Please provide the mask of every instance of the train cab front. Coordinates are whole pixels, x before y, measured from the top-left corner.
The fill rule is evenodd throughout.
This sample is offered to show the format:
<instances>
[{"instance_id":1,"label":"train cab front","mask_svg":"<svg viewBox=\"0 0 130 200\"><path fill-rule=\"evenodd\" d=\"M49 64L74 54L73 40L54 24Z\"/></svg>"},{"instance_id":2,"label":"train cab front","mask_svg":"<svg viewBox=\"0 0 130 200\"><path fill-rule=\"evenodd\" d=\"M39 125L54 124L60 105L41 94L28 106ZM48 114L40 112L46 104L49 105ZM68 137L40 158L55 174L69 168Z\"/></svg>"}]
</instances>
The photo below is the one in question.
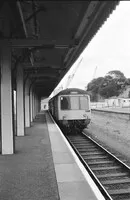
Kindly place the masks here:
<instances>
[{"instance_id":1,"label":"train cab front","mask_svg":"<svg viewBox=\"0 0 130 200\"><path fill-rule=\"evenodd\" d=\"M73 131L77 131L78 129L78 132L83 130L83 129L87 127L90 122L91 118L91 113L89 100L89 96L87 95L80 95L75 94L71 95L63 95L59 97L59 121L66 130L67 128L69 132L73 130Z\"/></svg>"}]
</instances>

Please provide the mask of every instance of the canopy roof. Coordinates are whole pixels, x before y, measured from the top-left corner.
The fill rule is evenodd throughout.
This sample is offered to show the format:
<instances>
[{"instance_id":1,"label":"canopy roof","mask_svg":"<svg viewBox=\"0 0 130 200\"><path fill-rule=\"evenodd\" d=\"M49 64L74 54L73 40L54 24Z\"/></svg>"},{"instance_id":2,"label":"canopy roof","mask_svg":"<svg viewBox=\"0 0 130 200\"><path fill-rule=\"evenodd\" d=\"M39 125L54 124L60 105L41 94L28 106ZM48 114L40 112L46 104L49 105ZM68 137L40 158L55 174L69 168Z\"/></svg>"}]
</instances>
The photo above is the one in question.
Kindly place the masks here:
<instances>
[{"instance_id":1,"label":"canopy roof","mask_svg":"<svg viewBox=\"0 0 130 200\"><path fill-rule=\"evenodd\" d=\"M93 37L112 11L114 10L119 1L48 1L34 0L12 1L0 0L0 36L1 42L9 42L12 48L12 65L13 83L13 87L16 88L16 69L19 64L24 68L24 80L29 79L39 97L48 97L64 76Z\"/></svg>"}]
</instances>

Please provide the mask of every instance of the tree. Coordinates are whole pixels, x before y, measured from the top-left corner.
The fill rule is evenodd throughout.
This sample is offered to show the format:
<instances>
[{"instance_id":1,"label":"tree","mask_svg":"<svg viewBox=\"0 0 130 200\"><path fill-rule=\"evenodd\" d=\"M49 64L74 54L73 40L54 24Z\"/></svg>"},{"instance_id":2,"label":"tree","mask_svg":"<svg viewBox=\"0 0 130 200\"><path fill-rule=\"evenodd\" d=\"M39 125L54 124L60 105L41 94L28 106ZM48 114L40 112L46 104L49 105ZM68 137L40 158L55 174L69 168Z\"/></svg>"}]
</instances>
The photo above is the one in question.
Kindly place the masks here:
<instances>
[{"instance_id":1,"label":"tree","mask_svg":"<svg viewBox=\"0 0 130 200\"><path fill-rule=\"evenodd\" d=\"M128 85L130 85L130 78L126 79L126 80L125 84Z\"/></svg>"},{"instance_id":2,"label":"tree","mask_svg":"<svg viewBox=\"0 0 130 200\"><path fill-rule=\"evenodd\" d=\"M92 101L97 101L98 95L98 91L100 87L100 86L102 83L104 79L103 77L99 77L95 79L94 79L89 83L88 83L87 87L87 91L90 95L91 102Z\"/></svg>"},{"instance_id":3,"label":"tree","mask_svg":"<svg viewBox=\"0 0 130 200\"><path fill-rule=\"evenodd\" d=\"M115 79L126 79L126 78L122 72L118 70L112 70L114 71L109 71L106 76L110 76Z\"/></svg>"},{"instance_id":4,"label":"tree","mask_svg":"<svg viewBox=\"0 0 130 200\"><path fill-rule=\"evenodd\" d=\"M113 79L110 83L105 86L103 84L99 89L99 94L105 98L108 98L114 96L118 96L119 95L119 91L117 85L114 81Z\"/></svg>"},{"instance_id":5,"label":"tree","mask_svg":"<svg viewBox=\"0 0 130 200\"><path fill-rule=\"evenodd\" d=\"M101 77L94 79L89 83L88 83L87 87L87 91L89 91L91 100L95 101L97 98L98 94L105 98L108 98L112 96L118 96L122 91L125 86L130 84L130 79L126 79L126 78L122 72L118 70L112 70L114 71L110 71L104 76L106 77Z\"/></svg>"},{"instance_id":6,"label":"tree","mask_svg":"<svg viewBox=\"0 0 130 200\"><path fill-rule=\"evenodd\" d=\"M87 87L87 91L91 91L89 90L96 92L98 92L98 88L99 88L101 84L104 79L103 77L99 77L95 79L94 79L89 83L88 83Z\"/></svg>"}]
</instances>

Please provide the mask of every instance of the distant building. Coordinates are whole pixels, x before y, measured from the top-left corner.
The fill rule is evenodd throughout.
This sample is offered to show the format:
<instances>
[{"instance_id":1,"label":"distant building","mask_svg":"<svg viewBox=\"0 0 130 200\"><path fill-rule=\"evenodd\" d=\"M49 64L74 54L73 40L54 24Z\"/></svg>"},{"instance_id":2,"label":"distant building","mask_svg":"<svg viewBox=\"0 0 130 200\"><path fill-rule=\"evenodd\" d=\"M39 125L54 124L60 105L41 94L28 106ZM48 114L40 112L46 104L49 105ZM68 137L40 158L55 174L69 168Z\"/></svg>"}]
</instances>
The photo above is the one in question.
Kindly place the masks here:
<instances>
[{"instance_id":1,"label":"distant building","mask_svg":"<svg viewBox=\"0 0 130 200\"><path fill-rule=\"evenodd\" d=\"M48 102L50 99L51 98L47 98L42 100L41 101L41 110L48 110L49 106L48 108Z\"/></svg>"},{"instance_id":2,"label":"distant building","mask_svg":"<svg viewBox=\"0 0 130 200\"><path fill-rule=\"evenodd\" d=\"M122 92L118 97L121 98L130 98L130 86L128 85L127 87L126 85Z\"/></svg>"},{"instance_id":3,"label":"distant building","mask_svg":"<svg viewBox=\"0 0 130 200\"><path fill-rule=\"evenodd\" d=\"M105 106L108 107L130 107L130 98L117 98L119 97L115 98L105 99Z\"/></svg>"}]
</instances>

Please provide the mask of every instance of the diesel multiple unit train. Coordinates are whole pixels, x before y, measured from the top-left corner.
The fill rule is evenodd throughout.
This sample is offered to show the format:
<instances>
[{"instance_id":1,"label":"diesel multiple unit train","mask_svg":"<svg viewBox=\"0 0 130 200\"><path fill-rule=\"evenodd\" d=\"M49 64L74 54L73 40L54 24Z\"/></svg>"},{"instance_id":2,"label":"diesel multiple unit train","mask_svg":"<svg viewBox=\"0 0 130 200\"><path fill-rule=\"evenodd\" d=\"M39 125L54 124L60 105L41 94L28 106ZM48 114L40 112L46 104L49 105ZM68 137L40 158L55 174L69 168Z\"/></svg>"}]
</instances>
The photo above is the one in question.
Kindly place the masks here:
<instances>
[{"instance_id":1,"label":"diesel multiple unit train","mask_svg":"<svg viewBox=\"0 0 130 200\"><path fill-rule=\"evenodd\" d=\"M49 110L51 114L59 126L67 132L65 133L77 133L81 132L84 128L88 128L87 127L90 122L91 116L90 102L90 98L89 95L87 95L86 91L80 89L74 88L71 88L60 91L56 96L55 96L49 100Z\"/></svg>"}]
</instances>

